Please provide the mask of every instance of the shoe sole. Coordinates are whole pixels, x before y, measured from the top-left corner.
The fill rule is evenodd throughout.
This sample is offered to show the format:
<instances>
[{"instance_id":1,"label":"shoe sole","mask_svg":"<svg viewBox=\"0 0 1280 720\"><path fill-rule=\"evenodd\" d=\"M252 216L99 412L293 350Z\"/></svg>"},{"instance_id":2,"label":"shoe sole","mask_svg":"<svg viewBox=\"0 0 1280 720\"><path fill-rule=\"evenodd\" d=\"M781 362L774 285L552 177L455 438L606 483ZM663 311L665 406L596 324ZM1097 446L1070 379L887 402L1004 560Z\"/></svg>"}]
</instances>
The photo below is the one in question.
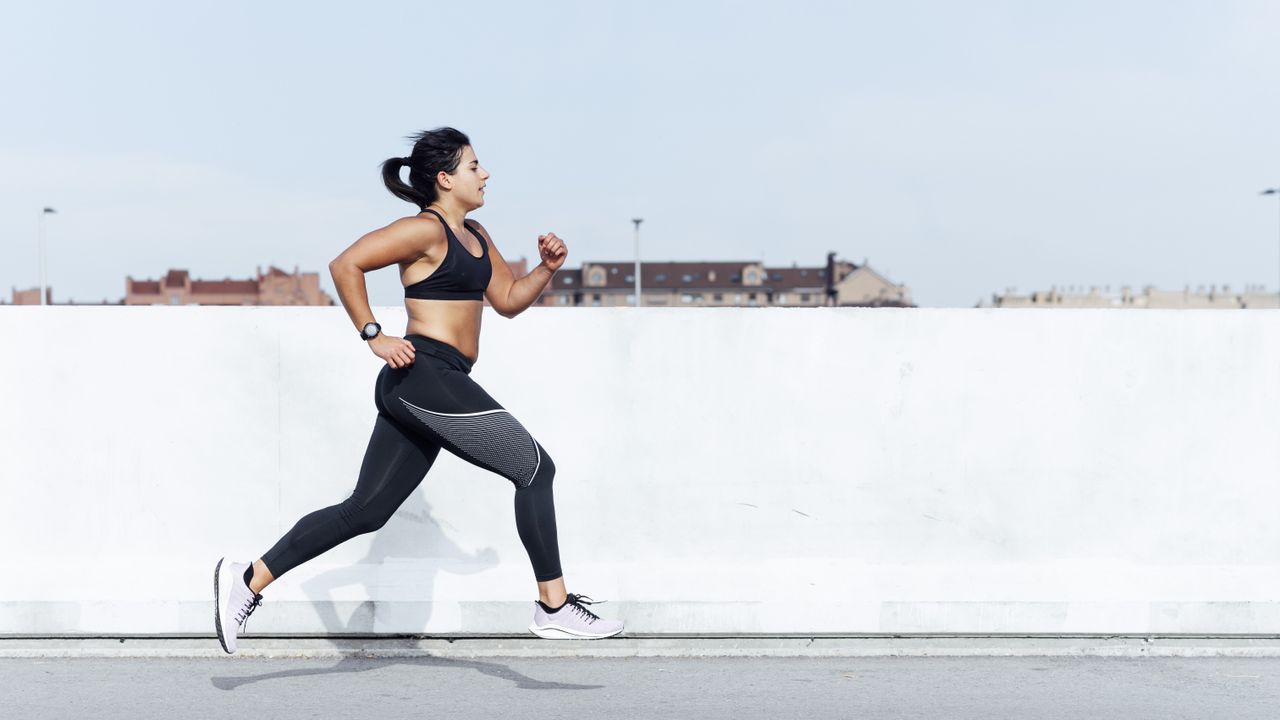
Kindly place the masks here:
<instances>
[{"instance_id":1,"label":"shoe sole","mask_svg":"<svg viewBox=\"0 0 1280 720\"><path fill-rule=\"evenodd\" d=\"M539 626L535 624L531 624L528 629L535 635L544 639L557 640L593 640L607 638L620 634L624 628L620 628L614 632L602 634L581 634L566 630L556 626Z\"/></svg>"},{"instance_id":2,"label":"shoe sole","mask_svg":"<svg viewBox=\"0 0 1280 720\"><path fill-rule=\"evenodd\" d=\"M220 614L222 603L220 588L221 566L226 559L225 557L219 560L215 568L214 579L214 613L215 627L218 639L221 646L224 651L229 654L234 654L233 650L228 648L224 634Z\"/></svg>"}]
</instances>

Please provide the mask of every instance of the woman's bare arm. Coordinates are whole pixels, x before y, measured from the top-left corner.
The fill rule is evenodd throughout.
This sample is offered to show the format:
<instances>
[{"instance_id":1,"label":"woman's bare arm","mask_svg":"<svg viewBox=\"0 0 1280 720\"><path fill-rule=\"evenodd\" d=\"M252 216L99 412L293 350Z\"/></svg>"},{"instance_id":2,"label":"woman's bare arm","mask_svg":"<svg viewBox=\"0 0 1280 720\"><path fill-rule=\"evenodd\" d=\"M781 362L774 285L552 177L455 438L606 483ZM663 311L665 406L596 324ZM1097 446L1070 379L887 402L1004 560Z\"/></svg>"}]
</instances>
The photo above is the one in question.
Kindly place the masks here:
<instances>
[{"instance_id":1,"label":"woman's bare arm","mask_svg":"<svg viewBox=\"0 0 1280 720\"><path fill-rule=\"evenodd\" d=\"M364 277L365 273L399 263L409 263L443 250L446 236L439 224L427 222L418 218L404 218L362 236L335 258L328 266L341 301L357 330L374 319L369 303Z\"/></svg>"},{"instance_id":2,"label":"woman's bare arm","mask_svg":"<svg viewBox=\"0 0 1280 720\"><path fill-rule=\"evenodd\" d=\"M411 263L421 258L444 252L446 239L443 230L439 225L416 218L405 218L362 236L329 264L330 272L341 301L357 330L362 329L367 323L375 321L368 299L365 273L397 263ZM401 338L381 334L369 342L371 351L395 369L413 363L414 351L412 344Z\"/></svg>"},{"instance_id":3,"label":"woman's bare arm","mask_svg":"<svg viewBox=\"0 0 1280 720\"><path fill-rule=\"evenodd\" d=\"M542 261L522 278L516 279L486 230L478 222L469 221L479 230L488 243L492 269L491 277L485 296L498 313L511 319L525 310L535 302L567 257L567 247L553 232L539 237L539 252Z\"/></svg>"}]
</instances>

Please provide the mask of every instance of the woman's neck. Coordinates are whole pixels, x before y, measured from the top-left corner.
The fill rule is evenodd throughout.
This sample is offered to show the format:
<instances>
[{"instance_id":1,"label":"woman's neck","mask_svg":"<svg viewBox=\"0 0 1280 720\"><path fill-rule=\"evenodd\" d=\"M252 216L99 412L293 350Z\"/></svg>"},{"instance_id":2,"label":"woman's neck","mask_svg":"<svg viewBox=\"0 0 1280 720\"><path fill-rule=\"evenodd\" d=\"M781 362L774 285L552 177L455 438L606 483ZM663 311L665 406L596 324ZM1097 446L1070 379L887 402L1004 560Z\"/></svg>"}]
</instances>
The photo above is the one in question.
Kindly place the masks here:
<instances>
[{"instance_id":1,"label":"woman's neck","mask_svg":"<svg viewBox=\"0 0 1280 720\"><path fill-rule=\"evenodd\" d=\"M464 227L464 222L466 215L466 211L451 204L447 204L437 201L430 204L427 209L430 209L440 213L445 220L456 232Z\"/></svg>"}]
</instances>

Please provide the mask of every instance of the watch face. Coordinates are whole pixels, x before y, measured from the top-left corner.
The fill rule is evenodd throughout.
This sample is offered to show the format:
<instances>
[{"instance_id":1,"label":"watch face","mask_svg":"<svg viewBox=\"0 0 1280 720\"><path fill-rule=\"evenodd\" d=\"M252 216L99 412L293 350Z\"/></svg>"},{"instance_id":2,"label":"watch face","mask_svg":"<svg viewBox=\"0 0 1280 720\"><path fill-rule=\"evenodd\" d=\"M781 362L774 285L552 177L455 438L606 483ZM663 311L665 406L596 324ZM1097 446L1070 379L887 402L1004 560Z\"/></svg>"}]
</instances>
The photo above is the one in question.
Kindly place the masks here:
<instances>
[{"instance_id":1,"label":"watch face","mask_svg":"<svg viewBox=\"0 0 1280 720\"><path fill-rule=\"evenodd\" d=\"M375 336L378 332L378 325L371 323L364 325L362 333L366 338L371 338Z\"/></svg>"}]
</instances>

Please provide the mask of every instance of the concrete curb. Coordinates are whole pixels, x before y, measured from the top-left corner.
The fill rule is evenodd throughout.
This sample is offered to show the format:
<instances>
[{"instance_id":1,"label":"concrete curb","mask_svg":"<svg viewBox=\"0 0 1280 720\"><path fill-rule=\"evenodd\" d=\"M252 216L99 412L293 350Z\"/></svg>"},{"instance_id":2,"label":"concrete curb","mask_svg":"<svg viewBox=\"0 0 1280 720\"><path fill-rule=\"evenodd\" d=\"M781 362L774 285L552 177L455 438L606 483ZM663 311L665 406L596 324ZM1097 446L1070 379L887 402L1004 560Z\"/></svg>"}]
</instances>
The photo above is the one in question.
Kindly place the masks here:
<instances>
[{"instance_id":1,"label":"concrete curb","mask_svg":"<svg viewBox=\"0 0 1280 720\"><path fill-rule=\"evenodd\" d=\"M0 637L0 658L252 658L437 657L460 658L511 657L821 657L960 656L983 657L1016 656L1145 657L1280 657L1280 636L948 636L628 637L591 641L566 642L516 636L452 637L408 637L386 636L328 638L306 637L251 637L241 639L241 647L233 657L225 654L214 637Z\"/></svg>"}]
</instances>

